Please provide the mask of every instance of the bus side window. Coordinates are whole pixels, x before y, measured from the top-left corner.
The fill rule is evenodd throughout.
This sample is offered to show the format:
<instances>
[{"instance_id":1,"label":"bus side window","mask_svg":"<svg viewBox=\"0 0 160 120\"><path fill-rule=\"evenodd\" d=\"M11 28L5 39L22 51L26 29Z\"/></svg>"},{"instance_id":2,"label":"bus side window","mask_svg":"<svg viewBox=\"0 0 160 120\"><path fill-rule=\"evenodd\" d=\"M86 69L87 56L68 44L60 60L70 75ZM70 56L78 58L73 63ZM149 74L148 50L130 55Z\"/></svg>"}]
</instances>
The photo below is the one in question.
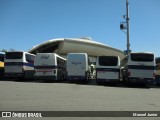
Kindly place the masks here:
<instances>
[{"instance_id":1,"label":"bus side window","mask_svg":"<svg viewBox=\"0 0 160 120\"><path fill-rule=\"evenodd\" d=\"M57 56L57 66L61 67L61 63L59 58Z\"/></svg>"},{"instance_id":2,"label":"bus side window","mask_svg":"<svg viewBox=\"0 0 160 120\"><path fill-rule=\"evenodd\" d=\"M4 62L4 55L2 54L0 54L0 61L3 62Z\"/></svg>"},{"instance_id":3,"label":"bus side window","mask_svg":"<svg viewBox=\"0 0 160 120\"><path fill-rule=\"evenodd\" d=\"M57 57L57 65L63 68L65 67L65 61Z\"/></svg>"},{"instance_id":4,"label":"bus side window","mask_svg":"<svg viewBox=\"0 0 160 120\"><path fill-rule=\"evenodd\" d=\"M34 63L34 56L26 54L26 61L30 63Z\"/></svg>"}]
</instances>

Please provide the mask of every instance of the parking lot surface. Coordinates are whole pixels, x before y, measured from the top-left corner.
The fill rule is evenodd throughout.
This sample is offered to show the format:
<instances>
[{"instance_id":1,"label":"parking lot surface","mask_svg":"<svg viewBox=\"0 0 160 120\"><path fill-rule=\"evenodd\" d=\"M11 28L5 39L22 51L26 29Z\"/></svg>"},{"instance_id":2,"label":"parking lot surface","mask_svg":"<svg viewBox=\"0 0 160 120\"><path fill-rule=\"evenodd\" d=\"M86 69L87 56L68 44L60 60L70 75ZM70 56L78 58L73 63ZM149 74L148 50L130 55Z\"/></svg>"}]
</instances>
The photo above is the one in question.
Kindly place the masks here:
<instances>
[{"instance_id":1,"label":"parking lot surface","mask_svg":"<svg viewBox=\"0 0 160 120\"><path fill-rule=\"evenodd\" d=\"M95 81L93 80L86 84L77 83L63 82L57 83L59 82L54 82L32 81L27 81L5 80L0 80L0 111L160 111L160 88L158 87L135 86L129 87L121 84L115 85L96 85ZM103 118L91 118L94 119L106 119L102 117ZM80 119L92 119L90 118L77 118ZM60 117L57 119L65 119ZM110 118L113 119L119 119L117 118ZM148 118L141 118L144 119L150 119ZM75 119L72 116L71 119ZM52 117L47 119L53 119ZM153 118L158 119L159 118ZM70 118L65 118L68 119ZM124 118L127 119L129 118Z\"/></svg>"}]
</instances>

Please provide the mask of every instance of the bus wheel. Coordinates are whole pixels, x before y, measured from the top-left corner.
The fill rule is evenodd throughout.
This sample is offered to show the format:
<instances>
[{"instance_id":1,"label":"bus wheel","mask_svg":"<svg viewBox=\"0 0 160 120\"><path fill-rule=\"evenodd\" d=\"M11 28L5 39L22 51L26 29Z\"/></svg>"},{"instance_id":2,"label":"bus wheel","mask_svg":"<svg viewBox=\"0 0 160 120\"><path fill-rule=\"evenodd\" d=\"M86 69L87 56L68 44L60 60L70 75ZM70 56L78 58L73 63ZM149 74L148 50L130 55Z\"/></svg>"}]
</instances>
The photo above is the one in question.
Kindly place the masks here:
<instances>
[{"instance_id":1,"label":"bus wheel","mask_svg":"<svg viewBox=\"0 0 160 120\"><path fill-rule=\"evenodd\" d=\"M98 85L102 85L102 81L96 78L96 82Z\"/></svg>"},{"instance_id":2,"label":"bus wheel","mask_svg":"<svg viewBox=\"0 0 160 120\"><path fill-rule=\"evenodd\" d=\"M96 80L96 82L98 85L102 85L102 82Z\"/></svg>"},{"instance_id":3,"label":"bus wheel","mask_svg":"<svg viewBox=\"0 0 160 120\"><path fill-rule=\"evenodd\" d=\"M88 79L88 71L87 73L86 71L85 76L84 82L87 83Z\"/></svg>"},{"instance_id":4,"label":"bus wheel","mask_svg":"<svg viewBox=\"0 0 160 120\"><path fill-rule=\"evenodd\" d=\"M84 83L89 83L87 82L89 81L87 77L84 81Z\"/></svg>"},{"instance_id":5,"label":"bus wheel","mask_svg":"<svg viewBox=\"0 0 160 120\"><path fill-rule=\"evenodd\" d=\"M61 76L61 81L64 81L64 75Z\"/></svg>"}]
</instances>

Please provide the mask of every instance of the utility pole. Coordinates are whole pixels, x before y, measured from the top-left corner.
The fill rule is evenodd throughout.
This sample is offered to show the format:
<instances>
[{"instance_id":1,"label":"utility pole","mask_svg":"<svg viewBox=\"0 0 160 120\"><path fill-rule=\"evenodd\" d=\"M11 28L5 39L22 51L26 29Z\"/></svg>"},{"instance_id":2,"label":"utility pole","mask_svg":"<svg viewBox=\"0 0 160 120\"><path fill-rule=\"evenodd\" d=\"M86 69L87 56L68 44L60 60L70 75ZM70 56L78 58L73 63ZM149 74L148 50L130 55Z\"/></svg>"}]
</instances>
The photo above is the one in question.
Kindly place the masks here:
<instances>
[{"instance_id":1,"label":"utility pole","mask_svg":"<svg viewBox=\"0 0 160 120\"><path fill-rule=\"evenodd\" d=\"M128 0L126 0L126 13L127 17L126 15L127 28L127 53L130 53L130 39L129 36L130 38L129 34L130 36L129 29L129 4Z\"/></svg>"},{"instance_id":2,"label":"utility pole","mask_svg":"<svg viewBox=\"0 0 160 120\"><path fill-rule=\"evenodd\" d=\"M126 19L126 22L121 22L120 27L121 30L126 30L127 38L127 42L126 47L127 45L127 50L125 50L126 55L127 54L131 52L130 47L130 39L129 26L129 19L130 21L129 14L129 4L128 0L126 0L126 15L123 15L124 19Z\"/></svg>"}]
</instances>

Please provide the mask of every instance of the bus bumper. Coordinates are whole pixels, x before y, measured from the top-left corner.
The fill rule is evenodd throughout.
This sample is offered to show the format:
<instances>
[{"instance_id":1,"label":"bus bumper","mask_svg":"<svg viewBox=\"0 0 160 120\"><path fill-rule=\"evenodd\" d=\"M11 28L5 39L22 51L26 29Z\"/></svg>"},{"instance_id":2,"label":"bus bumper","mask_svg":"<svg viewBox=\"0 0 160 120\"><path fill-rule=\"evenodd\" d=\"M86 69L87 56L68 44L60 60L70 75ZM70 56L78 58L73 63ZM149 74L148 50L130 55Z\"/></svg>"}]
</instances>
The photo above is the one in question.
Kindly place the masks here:
<instances>
[{"instance_id":1,"label":"bus bumper","mask_svg":"<svg viewBox=\"0 0 160 120\"><path fill-rule=\"evenodd\" d=\"M22 73L4 73L4 77L9 78L23 78L24 76L24 74Z\"/></svg>"},{"instance_id":2,"label":"bus bumper","mask_svg":"<svg viewBox=\"0 0 160 120\"><path fill-rule=\"evenodd\" d=\"M128 79L128 83L132 83L143 84L154 84L154 79L152 78L141 78L133 77L129 77Z\"/></svg>"},{"instance_id":3,"label":"bus bumper","mask_svg":"<svg viewBox=\"0 0 160 120\"><path fill-rule=\"evenodd\" d=\"M86 80L86 76L67 76L67 80L72 81L82 81Z\"/></svg>"},{"instance_id":4,"label":"bus bumper","mask_svg":"<svg viewBox=\"0 0 160 120\"><path fill-rule=\"evenodd\" d=\"M117 83L121 80L117 79L96 79L96 82L99 83Z\"/></svg>"},{"instance_id":5,"label":"bus bumper","mask_svg":"<svg viewBox=\"0 0 160 120\"><path fill-rule=\"evenodd\" d=\"M35 76L35 79L40 80L51 80L49 81L57 80L57 77L55 76Z\"/></svg>"}]
</instances>

